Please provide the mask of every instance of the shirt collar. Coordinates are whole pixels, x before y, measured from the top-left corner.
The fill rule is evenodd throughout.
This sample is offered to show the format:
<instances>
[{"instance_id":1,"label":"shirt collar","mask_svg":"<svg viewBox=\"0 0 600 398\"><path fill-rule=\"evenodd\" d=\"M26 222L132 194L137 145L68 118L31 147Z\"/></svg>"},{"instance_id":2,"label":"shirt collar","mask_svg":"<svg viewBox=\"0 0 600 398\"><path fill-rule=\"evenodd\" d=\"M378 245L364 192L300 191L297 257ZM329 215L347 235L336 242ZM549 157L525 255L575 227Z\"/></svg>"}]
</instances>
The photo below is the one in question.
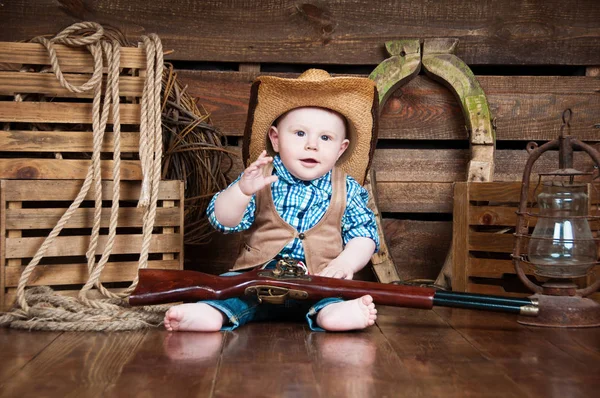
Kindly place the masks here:
<instances>
[{"instance_id":1,"label":"shirt collar","mask_svg":"<svg viewBox=\"0 0 600 398\"><path fill-rule=\"evenodd\" d=\"M278 177L283 180L290 184L302 184L306 185L311 184L317 188L324 190L331 191L331 179L332 173L331 169L328 173L317 179L309 181L304 181L297 178L290 173L284 165L279 155L274 155L273 166Z\"/></svg>"}]
</instances>

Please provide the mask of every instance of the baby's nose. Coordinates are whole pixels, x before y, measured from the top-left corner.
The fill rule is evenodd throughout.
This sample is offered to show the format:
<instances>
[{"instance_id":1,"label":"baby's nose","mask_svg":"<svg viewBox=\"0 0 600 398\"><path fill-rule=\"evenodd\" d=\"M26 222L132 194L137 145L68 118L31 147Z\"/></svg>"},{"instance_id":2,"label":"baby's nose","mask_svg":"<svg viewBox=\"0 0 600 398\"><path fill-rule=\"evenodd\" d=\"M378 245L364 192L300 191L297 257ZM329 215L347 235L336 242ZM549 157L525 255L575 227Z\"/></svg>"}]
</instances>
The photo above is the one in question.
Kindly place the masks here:
<instances>
[{"instance_id":1,"label":"baby's nose","mask_svg":"<svg viewBox=\"0 0 600 398\"><path fill-rule=\"evenodd\" d=\"M309 136L306 141L305 149L310 150L317 150L318 148L318 139Z\"/></svg>"}]
</instances>

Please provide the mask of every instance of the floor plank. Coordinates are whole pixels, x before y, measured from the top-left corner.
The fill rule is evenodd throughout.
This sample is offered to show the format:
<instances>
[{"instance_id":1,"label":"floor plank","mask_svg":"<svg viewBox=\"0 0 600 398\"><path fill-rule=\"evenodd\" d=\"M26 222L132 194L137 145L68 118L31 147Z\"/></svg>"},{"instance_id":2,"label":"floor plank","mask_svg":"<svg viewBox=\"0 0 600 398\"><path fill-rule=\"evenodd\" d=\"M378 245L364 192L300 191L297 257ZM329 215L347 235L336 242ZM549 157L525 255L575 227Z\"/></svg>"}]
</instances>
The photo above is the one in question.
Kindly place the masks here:
<instances>
[{"instance_id":1,"label":"floor plank","mask_svg":"<svg viewBox=\"0 0 600 398\"><path fill-rule=\"evenodd\" d=\"M3 384L2 389L2 395L11 397L38 395L49 397L64 397L68 396L83 397L100 397L106 386L119 376L123 367L142 339L145 333L141 332L100 333L86 332L77 333L67 332L63 333L30 362ZM32 342L36 339L30 337L22 341Z\"/></svg>"},{"instance_id":2,"label":"floor plank","mask_svg":"<svg viewBox=\"0 0 600 398\"><path fill-rule=\"evenodd\" d=\"M375 327L362 331L343 333L331 333L309 332L307 341L307 345L319 391L322 397L387 397L398 396L398 392L410 381L404 366L379 328Z\"/></svg>"},{"instance_id":3,"label":"floor plank","mask_svg":"<svg viewBox=\"0 0 600 398\"><path fill-rule=\"evenodd\" d=\"M599 359L587 357L582 361L578 350L564 350L568 346L564 344L555 345L553 341L558 342L561 334L579 335L579 329L554 329L529 327L518 324L515 316L490 312L468 311L445 308L434 310L460 333L487 358L500 366L505 374L531 396L541 397L554 396L596 396L600 382L598 374ZM600 331L596 327L593 334L599 337Z\"/></svg>"},{"instance_id":4,"label":"floor plank","mask_svg":"<svg viewBox=\"0 0 600 398\"><path fill-rule=\"evenodd\" d=\"M473 362L480 362L485 360L481 353L433 311L403 308L379 307L377 324L391 343L395 351L402 359L436 361L441 362Z\"/></svg>"},{"instance_id":5,"label":"floor plank","mask_svg":"<svg viewBox=\"0 0 600 398\"><path fill-rule=\"evenodd\" d=\"M61 333L41 332L37 331L27 332L19 330L0 328L0 353L2 367L0 365L0 386L14 374L18 372L58 337Z\"/></svg>"},{"instance_id":6,"label":"floor plank","mask_svg":"<svg viewBox=\"0 0 600 398\"><path fill-rule=\"evenodd\" d=\"M148 331L135 353L124 366L120 375L105 391L105 396L142 397L155 396L168 397L172 396L183 397L208 397L212 396L212 390L224 341L228 335L224 333L171 333L161 329Z\"/></svg>"},{"instance_id":7,"label":"floor plank","mask_svg":"<svg viewBox=\"0 0 600 398\"><path fill-rule=\"evenodd\" d=\"M449 396L464 397L521 397L525 395L523 389L504 372L502 367L485 357L480 350L472 344L433 311L385 307L380 310L378 325L400 357L411 381L407 386L416 395L432 397L445 397Z\"/></svg>"},{"instance_id":8,"label":"floor plank","mask_svg":"<svg viewBox=\"0 0 600 398\"><path fill-rule=\"evenodd\" d=\"M316 380L313 373L305 342L306 338L306 331L301 323L253 323L226 334L227 340L224 348L214 389L214 397L248 396L253 397L306 396L319 396Z\"/></svg>"}]
</instances>

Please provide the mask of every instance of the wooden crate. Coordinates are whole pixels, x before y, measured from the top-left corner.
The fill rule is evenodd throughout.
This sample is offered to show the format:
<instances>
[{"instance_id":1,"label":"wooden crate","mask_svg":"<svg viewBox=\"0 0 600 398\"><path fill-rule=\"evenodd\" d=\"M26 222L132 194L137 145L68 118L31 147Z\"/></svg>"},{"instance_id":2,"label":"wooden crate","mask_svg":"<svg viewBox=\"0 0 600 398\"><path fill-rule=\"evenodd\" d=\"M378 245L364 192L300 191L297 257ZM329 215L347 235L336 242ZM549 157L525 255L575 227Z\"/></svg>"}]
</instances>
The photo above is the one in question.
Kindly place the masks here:
<instances>
[{"instance_id":1,"label":"wooden crate","mask_svg":"<svg viewBox=\"0 0 600 398\"><path fill-rule=\"evenodd\" d=\"M21 273L51 230L79 192L83 181L69 180L50 181L32 180L0 180L0 304L5 309L14 302L16 289ZM85 200L70 220L30 277L28 286L48 285L67 294L75 294L88 278L87 265L85 255L90 237L94 214L94 195L92 187ZM127 287L136 275L142 239L142 209L136 207L140 189L140 182L121 182L120 203L117 236L112 253L101 276L101 281L117 288ZM160 186L155 227L151 242L148 266L152 268L171 269L183 269L183 183L179 181L162 181ZM107 239L113 182L103 181L103 207L100 239L96 253L99 260Z\"/></svg>"},{"instance_id":2,"label":"wooden crate","mask_svg":"<svg viewBox=\"0 0 600 398\"><path fill-rule=\"evenodd\" d=\"M521 182L503 182L475 183L459 182L454 185L453 254L453 271L452 288L456 291L509 295L527 295L531 294L517 277L511 257L515 240L514 233L517 220L516 212L519 205ZM590 203L594 204L598 202L597 190L589 189ZM539 283L546 279L533 276L533 269L526 266L525 273ZM532 184L529 199L533 198L536 184ZM587 281L579 280L578 283L589 283L595 276L590 276ZM597 231L599 226L595 223L591 223L592 230ZM533 217L530 221L530 228L534 227L536 221ZM596 274L600 271L600 267L595 267ZM537 212L536 208L531 212Z\"/></svg>"},{"instance_id":3,"label":"wooden crate","mask_svg":"<svg viewBox=\"0 0 600 398\"><path fill-rule=\"evenodd\" d=\"M81 94L75 94L62 87L52 72L42 73L37 71L41 65L50 65L47 51L41 44L0 42L0 179L84 179L90 163L92 148L92 90ZM121 48L121 73L119 85L121 101L121 180L142 180L138 153L139 139L140 109L139 100L142 95L144 81L145 57L144 50L136 48ZM56 45L59 63L67 81L78 86L84 83L90 78L92 70L92 57L87 50ZM111 114L103 145L101 166L103 179L112 179L112 165L113 139ZM33 65L32 71L21 71L24 65Z\"/></svg>"}]
</instances>

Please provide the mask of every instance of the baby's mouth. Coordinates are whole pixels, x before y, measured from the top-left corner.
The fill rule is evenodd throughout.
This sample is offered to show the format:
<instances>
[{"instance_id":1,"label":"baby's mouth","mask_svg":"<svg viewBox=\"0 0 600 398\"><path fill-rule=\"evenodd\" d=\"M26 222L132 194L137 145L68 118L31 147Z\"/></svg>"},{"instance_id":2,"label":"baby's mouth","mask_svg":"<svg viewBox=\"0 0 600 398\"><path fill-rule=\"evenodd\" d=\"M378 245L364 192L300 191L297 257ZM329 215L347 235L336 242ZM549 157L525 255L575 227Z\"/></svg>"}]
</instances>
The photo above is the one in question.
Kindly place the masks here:
<instances>
[{"instance_id":1,"label":"baby's mouth","mask_svg":"<svg viewBox=\"0 0 600 398\"><path fill-rule=\"evenodd\" d=\"M319 162L315 159L309 158L303 158L305 159L300 159L301 162L309 164L316 164Z\"/></svg>"}]
</instances>

